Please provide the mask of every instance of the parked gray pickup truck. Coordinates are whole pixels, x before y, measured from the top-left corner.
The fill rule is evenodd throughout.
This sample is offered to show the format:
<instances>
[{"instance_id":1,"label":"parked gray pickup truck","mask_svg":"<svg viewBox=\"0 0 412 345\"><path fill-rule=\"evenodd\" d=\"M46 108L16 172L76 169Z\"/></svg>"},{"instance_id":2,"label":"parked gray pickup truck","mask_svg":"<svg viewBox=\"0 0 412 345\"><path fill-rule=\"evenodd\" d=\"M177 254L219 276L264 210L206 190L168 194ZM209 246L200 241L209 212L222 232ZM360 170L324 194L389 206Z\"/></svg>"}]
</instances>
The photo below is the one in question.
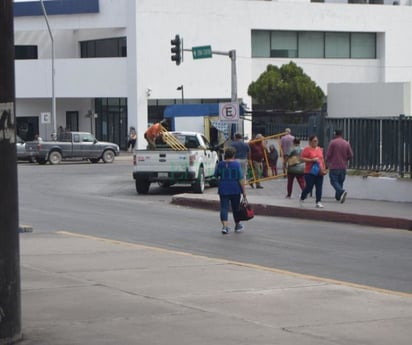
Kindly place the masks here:
<instances>
[{"instance_id":1,"label":"parked gray pickup truck","mask_svg":"<svg viewBox=\"0 0 412 345\"><path fill-rule=\"evenodd\" d=\"M86 159L93 163L97 163L101 159L106 163L112 163L117 155L120 153L119 146L116 144L108 142L99 142L92 134L85 132L65 132L60 141L36 141L26 142L26 151L40 164L44 164L48 162L51 164L59 164L62 160L69 159Z\"/></svg>"}]
</instances>

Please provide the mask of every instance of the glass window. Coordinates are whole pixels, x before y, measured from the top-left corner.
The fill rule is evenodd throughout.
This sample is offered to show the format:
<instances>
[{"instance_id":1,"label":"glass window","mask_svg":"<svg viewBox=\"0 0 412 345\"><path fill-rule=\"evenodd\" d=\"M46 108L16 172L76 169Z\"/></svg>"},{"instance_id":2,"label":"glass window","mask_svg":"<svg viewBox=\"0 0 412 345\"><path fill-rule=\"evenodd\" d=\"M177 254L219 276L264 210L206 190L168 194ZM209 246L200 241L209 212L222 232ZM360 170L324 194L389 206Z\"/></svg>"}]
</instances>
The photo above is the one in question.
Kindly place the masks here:
<instances>
[{"instance_id":1,"label":"glass window","mask_svg":"<svg viewBox=\"0 0 412 345\"><path fill-rule=\"evenodd\" d=\"M38 59L38 50L37 46L33 45L16 45L15 48L15 58L16 60L27 59Z\"/></svg>"},{"instance_id":2,"label":"glass window","mask_svg":"<svg viewBox=\"0 0 412 345\"><path fill-rule=\"evenodd\" d=\"M364 58L369 59L376 59L376 33L351 33L351 58L355 58L360 59Z\"/></svg>"},{"instance_id":3,"label":"glass window","mask_svg":"<svg viewBox=\"0 0 412 345\"><path fill-rule=\"evenodd\" d=\"M326 32L325 35L325 58L350 58L350 33Z\"/></svg>"},{"instance_id":4,"label":"glass window","mask_svg":"<svg viewBox=\"0 0 412 345\"><path fill-rule=\"evenodd\" d=\"M301 58L313 58L376 59L376 33L327 32L301 31L276 31L252 30L252 57Z\"/></svg>"},{"instance_id":5,"label":"glass window","mask_svg":"<svg viewBox=\"0 0 412 345\"><path fill-rule=\"evenodd\" d=\"M297 32L289 31L273 31L271 34L271 57L284 57L293 58L298 56L297 51Z\"/></svg>"},{"instance_id":6,"label":"glass window","mask_svg":"<svg viewBox=\"0 0 412 345\"><path fill-rule=\"evenodd\" d=\"M126 57L127 53L126 38L122 37L120 38L115 38L86 41L80 42L81 58L89 58L120 57Z\"/></svg>"},{"instance_id":7,"label":"glass window","mask_svg":"<svg viewBox=\"0 0 412 345\"><path fill-rule=\"evenodd\" d=\"M298 52L299 58L324 58L324 32L299 32L298 41Z\"/></svg>"},{"instance_id":8,"label":"glass window","mask_svg":"<svg viewBox=\"0 0 412 345\"><path fill-rule=\"evenodd\" d=\"M268 31L252 31L252 56L255 57L270 57L270 32Z\"/></svg>"},{"instance_id":9,"label":"glass window","mask_svg":"<svg viewBox=\"0 0 412 345\"><path fill-rule=\"evenodd\" d=\"M86 134L82 134L81 137L81 141L84 142L94 142L94 138L93 135L92 135L88 133L84 133Z\"/></svg>"}]
</instances>

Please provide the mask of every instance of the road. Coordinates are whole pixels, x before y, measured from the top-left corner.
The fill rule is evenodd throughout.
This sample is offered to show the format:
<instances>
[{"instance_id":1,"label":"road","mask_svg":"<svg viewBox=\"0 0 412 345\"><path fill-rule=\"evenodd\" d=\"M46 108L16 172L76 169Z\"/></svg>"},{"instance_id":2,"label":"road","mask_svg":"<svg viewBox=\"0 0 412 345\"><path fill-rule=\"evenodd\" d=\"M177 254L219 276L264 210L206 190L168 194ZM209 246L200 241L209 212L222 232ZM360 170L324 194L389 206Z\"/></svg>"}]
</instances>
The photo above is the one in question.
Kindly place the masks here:
<instances>
[{"instance_id":1,"label":"road","mask_svg":"<svg viewBox=\"0 0 412 345\"><path fill-rule=\"evenodd\" d=\"M411 257L412 237L409 231L376 228L294 219L259 217L248 223L245 234L220 235L220 223L216 212L181 207L169 204L172 194L191 191L189 186L179 187L164 190L155 186L149 195L137 195L131 175L131 163L127 161L118 161L113 164L91 164L84 162L67 162L57 166L29 164L18 164L19 184L20 224L32 225L35 232L50 232L62 230L137 243L248 263L357 284L397 291L412 292L412 262Z\"/></svg>"}]
</instances>

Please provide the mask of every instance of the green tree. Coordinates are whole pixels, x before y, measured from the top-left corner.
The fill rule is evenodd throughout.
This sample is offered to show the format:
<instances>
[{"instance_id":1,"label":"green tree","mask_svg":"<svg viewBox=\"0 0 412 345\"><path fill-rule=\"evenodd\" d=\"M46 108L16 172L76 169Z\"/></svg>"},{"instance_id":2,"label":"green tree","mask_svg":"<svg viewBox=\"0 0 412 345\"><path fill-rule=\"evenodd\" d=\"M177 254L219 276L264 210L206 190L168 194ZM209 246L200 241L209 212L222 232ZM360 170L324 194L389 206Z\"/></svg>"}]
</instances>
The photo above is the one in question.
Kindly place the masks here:
<instances>
[{"instance_id":1,"label":"green tree","mask_svg":"<svg viewBox=\"0 0 412 345\"><path fill-rule=\"evenodd\" d=\"M301 110L305 111L312 110L319 110L323 103L325 95L321 89L309 76L304 73L302 68L298 67L292 60L289 64L282 65L280 68L273 65L268 65L265 72L260 75L257 81L251 83L248 88L248 94L259 104L270 107L277 110L292 111Z\"/></svg>"}]
</instances>

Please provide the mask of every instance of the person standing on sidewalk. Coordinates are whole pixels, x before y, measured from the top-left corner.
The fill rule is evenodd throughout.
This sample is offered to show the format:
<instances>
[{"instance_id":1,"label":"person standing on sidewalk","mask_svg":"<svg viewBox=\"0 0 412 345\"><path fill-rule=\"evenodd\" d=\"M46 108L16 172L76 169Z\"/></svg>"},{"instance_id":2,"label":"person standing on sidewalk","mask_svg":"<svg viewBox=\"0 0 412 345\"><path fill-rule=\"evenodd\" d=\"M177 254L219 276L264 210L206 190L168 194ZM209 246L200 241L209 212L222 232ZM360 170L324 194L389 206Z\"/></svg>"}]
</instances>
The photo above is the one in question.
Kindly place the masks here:
<instances>
[{"instance_id":1,"label":"person standing on sidewalk","mask_svg":"<svg viewBox=\"0 0 412 345\"><path fill-rule=\"evenodd\" d=\"M244 174L242 170L239 162L235 160L235 150L232 146L225 149L224 160L219 162L217 166L216 165L215 176L219 182L218 191L220 202L220 218L222 225L222 234L227 234L231 231L228 225L229 207L231 207L235 224L235 232L241 232L244 230L244 226L239 222L238 214L241 198L241 193L245 199L246 198Z\"/></svg>"},{"instance_id":2,"label":"person standing on sidewalk","mask_svg":"<svg viewBox=\"0 0 412 345\"><path fill-rule=\"evenodd\" d=\"M335 132L335 138L331 140L328 146L326 154L326 163L329 169L329 175L330 183L335 191L335 199L341 203L345 202L347 194L347 190L344 190L343 186L346 176L346 171L349 160L353 158L353 152L350 143L342 138L342 130L338 129Z\"/></svg>"},{"instance_id":3,"label":"person standing on sidewalk","mask_svg":"<svg viewBox=\"0 0 412 345\"><path fill-rule=\"evenodd\" d=\"M300 198L300 206L303 207L303 203L307 196L312 190L315 185L316 192L316 208L325 208L321 202L323 182L323 174L320 172L325 170L325 166L323 154L323 150L318 145L318 139L316 135L309 136L309 145L303 149L301 155L301 159L305 164L304 172L305 182L305 188L302 192ZM311 173L312 167L315 162L319 163L320 170L318 174L314 175Z\"/></svg>"},{"instance_id":4,"label":"person standing on sidewalk","mask_svg":"<svg viewBox=\"0 0 412 345\"><path fill-rule=\"evenodd\" d=\"M283 170L285 174L287 170L287 164L288 154L293 145L294 136L292 134L291 136L291 131L290 127L285 129L286 135L282 136L280 140L280 144L282 152L283 162Z\"/></svg>"},{"instance_id":5,"label":"person standing on sidewalk","mask_svg":"<svg viewBox=\"0 0 412 345\"><path fill-rule=\"evenodd\" d=\"M293 186L294 179L296 179L302 191L304 190L305 186L304 170L305 164L300 158L302 150L300 143L300 139L296 138L293 141L293 145L288 153L287 170L287 193L286 198L291 198Z\"/></svg>"},{"instance_id":6,"label":"person standing on sidewalk","mask_svg":"<svg viewBox=\"0 0 412 345\"><path fill-rule=\"evenodd\" d=\"M268 161L269 165L268 167L264 167L266 175L266 177L269 176L277 176L278 174L277 168L278 156L278 152L275 146L276 145L271 144L267 153ZM270 174L269 172L270 170Z\"/></svg>"},{"instance_id":7,"label":"person standing on sidewalk","mask_svg":"<svg viewBox=\"0 0 412 345\"><path fill-rule=\"evenodd\" d=\"M134 127L130 127L129 132L127 144L127 150L129 153L133 151L135 147L137 139L137 133Z\"/></svg>"},{"instance_id":8,"label":"person standing on sidewalk","mask_svg":"<svg viewBox=\"0 0 412 345\"><path fill-rule=\"evenodd\" d=\"M243 141L243 135L240 133L236 133L234 137L234 141L231 144L231 148L232 146L235 150L235 159L240 163L244 178L246 181L246 177L248 169L248 159L250 148L249 150L249 145Z\"/></svg>"},{"instance_id":9,"label":"person standing on sidewalk","mask_svg":"<svg viewBox=\"0 0 412 345\"><path fill-rule=\"evenodd\" d=\"M249 160L251 161L253 173L253 177L255 180L259 179L263 177L263 162L265 159L265 153L266 149L265 145L263 141L264 139L262 134L256 134L255 139L250 142L249 143L250 150L249 155ZM256 189L263 189L263 186L261 186L260 182L256 182ZM253 182L249 184L253 189Z\"/></svg>"}]
</instances>

